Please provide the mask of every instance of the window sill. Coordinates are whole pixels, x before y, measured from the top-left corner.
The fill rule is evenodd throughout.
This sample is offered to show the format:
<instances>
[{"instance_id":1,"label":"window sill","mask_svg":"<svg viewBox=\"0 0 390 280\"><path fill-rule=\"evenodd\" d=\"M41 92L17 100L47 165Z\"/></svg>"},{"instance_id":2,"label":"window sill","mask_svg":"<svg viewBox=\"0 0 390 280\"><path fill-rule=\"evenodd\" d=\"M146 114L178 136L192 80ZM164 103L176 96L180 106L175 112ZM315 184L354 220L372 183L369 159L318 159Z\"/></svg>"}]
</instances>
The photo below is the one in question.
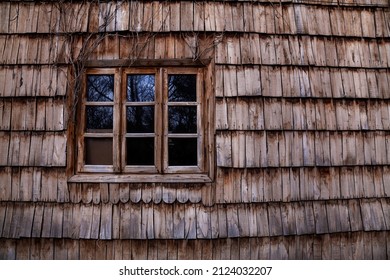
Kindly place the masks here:
<instances>
[{"instance_id":1,"label":"window sill","mask_svg":"<svg viewBox=\"0 0 390 280\"><path fill-rule=\"evenodd\" d=\"M80 174L74 175L68 179L68 182L73 183L209 183L213 180L206 174L146 174L98 174Z\"/></svg>"}]
</instances>

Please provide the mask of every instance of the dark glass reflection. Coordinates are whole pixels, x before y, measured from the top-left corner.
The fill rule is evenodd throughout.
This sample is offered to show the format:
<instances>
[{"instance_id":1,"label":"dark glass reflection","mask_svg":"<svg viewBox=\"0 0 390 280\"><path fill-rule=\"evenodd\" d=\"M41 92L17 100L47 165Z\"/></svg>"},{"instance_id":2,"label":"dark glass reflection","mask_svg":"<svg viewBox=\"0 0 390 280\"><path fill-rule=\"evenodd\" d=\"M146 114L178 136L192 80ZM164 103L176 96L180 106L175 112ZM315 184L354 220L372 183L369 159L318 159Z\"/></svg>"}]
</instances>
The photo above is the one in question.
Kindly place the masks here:
<instances>
[{"instance_id":1,"label":"dark glass reflection","mask_svg":"<svg viewBox=\"0 0 390 280\"><path fill-rule=\"evenodd\" d=\"M86 132L112 132L113 128L113 107L111 106L86 106Z\"/></svg>"},{"instance_id":2,"label":"dark glass reflection","mask_svg":"<svg viewBox=\"0 0 390 280\"><path fill-rule=\"evenodd\" d=\"M168 102L191 102L196 101L196 75L190 74L181 74L177 75L168 75Z\"/></svg>"},{"instance_id":3,"label":"dark glass reflection","mask_svg":"<svg viewBox=\"0 0 390 280\"><path fill-rule=\"evenodd\" d=\"M88 165L113 165L113 143L112 138L85 138L85 148L86 154L85 163Z\"/></svg>"},{"instance_id":4,"label":"dark glass reflection","mask_svg":"<svg viewBox=\"0 0 390 280\"><path fill-rule=\"evenodd\" d=\"M193 166L197 165L197 138L169 138L168 147L169 153L168 158L169 166Z\"/></svg>"},{"instance_id":5,"label":"dark glass reflection","mask_svg":"<svg viewBox=\"0 0 390 280\"><path fill-rule=\"evenodd\" d=\"M169 130L170 133L197 133L197 110L196 106L171 106L168 108Z\"/></svg>"},{"instance_id":6,"label":"dark glass reflection","mask_svg":"<svg viewBox=\"0 0 390 280\"><path fill-rule=\"evenodd\" d=\"M149 102L154 101L155 85L155 75L127 75L127 100L131 102Z\"/></svg>"},{"instance_id":7,"label":"dark glass reflection","mask_svg":"<svg viewBox=\"0 0 390 280\"><path fill-rule=\"evenodd\" d=\"M154 165L154 138L150 137L143 137L139 138L126 138L127 154L127 165Z\"/></svg>"},{"instance_id":8,"label":"dark glass reflection","mask_svg":"<svg viewBox=\"0 0 390 280\"><path fill-rule=\"evenodd\" d=\"M87 101L104 102L109 102L114 100L114 75L88 75L87 78Z\"/></svg>"},{"instance_id":9,"label":"dark glass reflection","mask_svg":"<svg viewBox=\"0 0 390 280\"><path fill-rule=\"evenodd\" d=\"M126 114L127 118L127 133L150 133L154 132L154 106L132 106L127 108Z\"/></svg>"}]
</instances>

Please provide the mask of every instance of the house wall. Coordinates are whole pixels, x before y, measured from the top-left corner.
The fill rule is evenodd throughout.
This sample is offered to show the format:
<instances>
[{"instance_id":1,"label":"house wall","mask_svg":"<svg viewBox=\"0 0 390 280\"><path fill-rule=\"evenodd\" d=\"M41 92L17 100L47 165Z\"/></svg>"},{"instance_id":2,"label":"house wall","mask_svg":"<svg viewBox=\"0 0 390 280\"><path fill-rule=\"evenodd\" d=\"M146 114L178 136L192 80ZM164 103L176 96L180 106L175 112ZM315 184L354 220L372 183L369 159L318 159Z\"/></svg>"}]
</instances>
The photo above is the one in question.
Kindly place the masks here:
<instances>
[{"instance_id":1,"label":"house wall","mask_svg":"<svg viewBox=\"0 0 390 280\"><path fill-rule=\"evenodd\" d=\"M386 259L390 257L390 109L389 104L390 90L390 20L388 2L383 0L337 1L111 1L97 5L96 1L1 1L0 6L0 259L163 259L167 258L248 259ZM208 77L213 85L215 117L211 124L215 133L215 174L213 183L71 183L68 179L72 175L75 111L79 67L88 61L115 60L127 60L130 66L140 59L210 59L214 72Z\"/></svg>"}]
</instances>

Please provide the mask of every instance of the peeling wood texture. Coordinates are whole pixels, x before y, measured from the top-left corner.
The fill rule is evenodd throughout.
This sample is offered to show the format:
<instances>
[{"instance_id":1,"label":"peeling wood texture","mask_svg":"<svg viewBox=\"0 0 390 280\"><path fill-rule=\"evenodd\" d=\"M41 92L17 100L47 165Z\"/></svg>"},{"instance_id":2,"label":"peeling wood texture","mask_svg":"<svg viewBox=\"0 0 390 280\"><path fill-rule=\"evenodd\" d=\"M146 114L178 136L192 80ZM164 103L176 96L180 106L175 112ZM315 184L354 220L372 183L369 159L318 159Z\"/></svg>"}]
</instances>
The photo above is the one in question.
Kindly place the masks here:
<instances>
[{"instance_id":1,"label":"peeling wood texture","mask_svg":"<svg viewBox=\"0 0 390 280\"><path fill-rule=\"evenodd\" d=\"M389 244L387 235L381 233L361 232L355 232L350 234L340 233L332 235L327 234L321 235L307 235L303 236L297 235L278 237L258 237L234 239L224 239L210 240L206 239L186 240L117 240L113 241L93 240L51 239L0 239L0 245L7 250L1 251L0 259L50 259L73 260L77 259L100 260L110 259L139 260L166 259L193 259L197 260L218 259L244 260L257 259L295 260L341 259L358 260L364 259L381 260L388 259L388 252L386 248ZM309 244L306 246L297 246L297 244ZM131 251L126 249L131 247ZM344 251L348 250L348 255ZM329 245L331 244L331 253Z\"/></svg>"},{"instance_id":2,"label":"peeling wood texture","mask_svg":"<svg viewBox=\"0 0 390 280\"><path fill-rule=\"evenodd\" d=\"M20 1L0 2L0 259L389 259L390 237L390 17L388 0L210 1ZM143 174L114 180L116 174L80 177L74 176L78 150L75 137L79 123L80 84L84 67L154 67L167 66L209 67L203 92L212 93L204 99L206 109L216 118L204 119L204 125L211 133L203 139L210 144L202 153L210 155L211 181L198 180L190 183L181 181L182 174L166 182L141 180Z\"/></svg>"},{"instance_id":3,"label":"peeling wood texture","mask_svg":"<svg viewBox=\"0 0 390 280\"><path fill-rule=\"evenodd\" d=\"M275 202L264 204L231 204L226 207L221 207L217 205L210 207L193 204L180 205L163 203L153 205L152 210L148 204L140 203L135 204L121 203L110 206L103 204L71 204L67 206L57 203L30 204L26 202L1 202L0 211L5 218L1 238L12 238L31 237L31 233L27 229L41 227L41 231L34 233L33 237L53 238L102 239L117 239L109 234L117 227L120 229L120 239L144 239L148 237L154 239L211 239L262 236L282 236L289 232L299 235L303 235L346 232L373 231L386 231L390 230L387 223L389 199L373 199L354 199L338 201ZM211 224L213 220L219 222L217 231L213 233ZM258 224L257 228L248 222L255 218ZM115 213L119 213L119 220L114 220L117 218ZM265 232L262 228L269 228ZM28 228L21 225L30 225Z\"/></svg>"}]
</instances>

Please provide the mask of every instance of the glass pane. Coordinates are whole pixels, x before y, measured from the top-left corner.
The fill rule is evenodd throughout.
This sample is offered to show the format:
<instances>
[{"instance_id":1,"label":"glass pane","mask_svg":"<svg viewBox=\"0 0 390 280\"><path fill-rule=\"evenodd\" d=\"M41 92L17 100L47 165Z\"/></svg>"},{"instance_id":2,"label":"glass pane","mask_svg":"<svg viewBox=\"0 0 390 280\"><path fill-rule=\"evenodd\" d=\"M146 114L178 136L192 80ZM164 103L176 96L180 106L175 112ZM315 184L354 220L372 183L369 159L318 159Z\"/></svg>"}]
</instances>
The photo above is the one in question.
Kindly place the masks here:
<instances>
[{"instance_id":1,"label":"glass pane","mask_svg":"<svg viewBox=\"0 0 390 280\"><path fill-rule=\"evenodd\" d=\"M113 101L114 99L114 75L88 75L87 78L87 101L95 101L106 102Z\"/></svg>"},{"instance_id":2,"label":"glass pane","mask_svg":"<svg viewBox=\"0 0 390 280\"><path fill-rule=\"evenodd\" d=\"M113 107L111 106L86 106L86 132L96 133L101 132L112 132L113 128Z\"/></svg>"},{"instance_id":3,"label":"glass pane","mask_svg":"<svg viewBox=\"0 0 390 280\"><path fill-rule=\"evenodd\" d=\"M168 146L169 152L168 158L169 166L193 166L197 165L197 138L169 138Z\"/></svg>"},{"instance_id":4,"label":"glass pane","mask_svg":"<svg viewBox=\"0 0 390 280\"><path fill-rule=\"evenodd\" d=\"M197 133L197 110L196 106L171 106L168 108L169 128L169 133Z\"/></svg>"},{"instance_id":5,"label":"glass pane","mask_svg":"<svg viewBox=\"0 0 390 280\"><path fill-rule=\"evenodd\" d=\"M127 108L126 114L127 116L127 133L150 133L154 132L154 106L132 106Z\"/></svg>"},{"instance_id":6,"label":"glass pane","mask_svg":"<svg viewBox=\"0 0 390 280\"><path fill-rule=\"evenodd\" d=\"M168 75L168 101L173 102L189 102L196 101L196 75L192 74L182 74L178 75Z\"/></svg>"},{"instance_id":7,"label":"glass pane","mask_svg":"<svg viewBox=\"0 0 390 280\"><path fill-rule=\"evenodd\" d=\"M142 137L138 138L126 138L127 150L127 165L154 165L154 138L150 137Z\"/></svg>"},{"instance_id":8,"label":"glass pane","mask_svg":"<svg viewBox=\"0 0 390 280\"><path fill-rule=\"evenodd\" d=\"M155 85L155 75L127 75L127 100L131 102L147 102L154 101Z\"/></svg>"},{"instance_id":9,"label":"glass pane","mask_svg":"<svg viewBox=\"0 0 390 280\"><path fill-rule=\"evenodd\" d=\"M112 138L85 138L85 150L86 154L85 163L88 165L113 165L113 142Z\"/></svg>"}]
</instances>

